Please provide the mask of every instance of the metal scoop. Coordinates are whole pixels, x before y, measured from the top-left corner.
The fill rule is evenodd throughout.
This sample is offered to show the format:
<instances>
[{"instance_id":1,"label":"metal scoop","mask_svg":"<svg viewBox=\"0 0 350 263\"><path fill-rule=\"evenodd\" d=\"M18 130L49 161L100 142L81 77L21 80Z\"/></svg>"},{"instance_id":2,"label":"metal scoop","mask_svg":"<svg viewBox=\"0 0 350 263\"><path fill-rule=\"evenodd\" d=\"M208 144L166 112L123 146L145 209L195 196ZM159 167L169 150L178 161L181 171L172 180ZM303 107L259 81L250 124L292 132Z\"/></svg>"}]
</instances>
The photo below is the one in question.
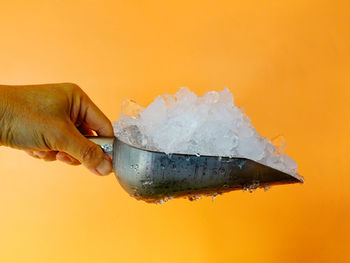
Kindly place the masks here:
<instances>
[{"instance_id":1,"label":"metal scoop","mask_svg":"<svg viewBox=\"0 0 350 263\"><path fill-rule=\"evenodd\" d=\"M253 190L259 187L266 187L274 185L297 183L302 183L304 179L294 177L288 174L245 158L235 158L211 156L200 156L184 154L169 154L141 149L127 144L121 141L117 138L93 137L88 138L97 144L102 148L104 152L112 156L115 175L124 189L134 198L148 202L161 202L172 198L181 197L188 197L191 201L201 195L213 196L234 190Z\"/></svg>"}]
</instances>

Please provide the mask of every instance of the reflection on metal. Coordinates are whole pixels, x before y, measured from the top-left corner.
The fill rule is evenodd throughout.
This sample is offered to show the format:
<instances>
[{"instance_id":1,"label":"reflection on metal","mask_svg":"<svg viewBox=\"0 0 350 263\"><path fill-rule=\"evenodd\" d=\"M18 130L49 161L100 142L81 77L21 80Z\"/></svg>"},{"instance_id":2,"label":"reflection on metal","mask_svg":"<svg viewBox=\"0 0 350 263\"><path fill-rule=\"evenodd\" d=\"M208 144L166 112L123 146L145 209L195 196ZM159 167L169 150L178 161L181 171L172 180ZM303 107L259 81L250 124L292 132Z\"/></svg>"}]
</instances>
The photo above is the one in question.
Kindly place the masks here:
<instances>
[{"instance_id":1,"label":"reflection on metal","mask_svg":"<svg viewBox=\"0 0 350 263\"><path fill-rule=\"evenodd\" d=\"M113 147L105 147L110 153L113 148L113 165L116 176L123 188L133 197L149 202L155 202L173 197L190 197L202 195L214 195L240 189L253 190L259 187L264 188L273 185L296 183L301 183L302 181L288 174L245 158L235 158L211 156L201 156L181 154L174 154L168 155L164 153L145 150L134 147L114 138Z\"/></svg>"}]
</instances>

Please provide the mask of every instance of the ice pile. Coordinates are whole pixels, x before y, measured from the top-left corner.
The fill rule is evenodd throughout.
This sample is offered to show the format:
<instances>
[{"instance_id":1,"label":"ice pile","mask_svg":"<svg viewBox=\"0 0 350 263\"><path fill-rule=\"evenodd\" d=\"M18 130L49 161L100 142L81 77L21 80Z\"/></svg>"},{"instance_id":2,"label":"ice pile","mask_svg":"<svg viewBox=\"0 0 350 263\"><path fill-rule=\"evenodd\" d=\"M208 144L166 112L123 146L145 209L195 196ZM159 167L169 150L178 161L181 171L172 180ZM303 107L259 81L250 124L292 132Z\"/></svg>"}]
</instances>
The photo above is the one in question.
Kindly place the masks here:
<instances>
[{"instance_id":1,"label":"ice pile","mask_svg":"<svg viewBox=\"0 0 350 263\"><path fill-rule=\"evenodd\" d=\"M260 136L252 125L248 117L241 109L234 105L234 99L230 91L226 88L219 92L211 91L200 97L186 88L180 88L175 95L166 94L158 97L146 108L130 100L124 101L119 119L114 125L115 135L123 141L140 148L168 153L181 153L203 155L238 157L244 157L293 175L298 178L297 166L293 159L284 154L282 147L278 147L266 138Z\"/></svg>"}]
</instances>

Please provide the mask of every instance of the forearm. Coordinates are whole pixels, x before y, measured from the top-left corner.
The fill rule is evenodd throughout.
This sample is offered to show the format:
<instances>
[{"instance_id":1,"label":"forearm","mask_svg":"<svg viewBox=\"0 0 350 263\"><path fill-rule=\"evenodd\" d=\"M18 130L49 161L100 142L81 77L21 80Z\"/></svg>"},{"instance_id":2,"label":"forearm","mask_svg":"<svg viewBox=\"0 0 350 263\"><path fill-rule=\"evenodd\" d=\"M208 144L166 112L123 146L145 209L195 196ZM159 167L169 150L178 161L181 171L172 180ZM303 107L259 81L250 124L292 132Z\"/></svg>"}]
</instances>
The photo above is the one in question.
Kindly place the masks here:
<instances>
[{"instance_id":1,"label":"forearm","mask_svg":"<svg viewBox=\"0 0 350 263\"><path fill-rule=\"evenodd\" d=\"M7 129L8 123L7 119L8 111L8 95L9 87L4 85L0 85L0 145L2 145L4 144L5 130Z\"/></svg>"}]
</instances>

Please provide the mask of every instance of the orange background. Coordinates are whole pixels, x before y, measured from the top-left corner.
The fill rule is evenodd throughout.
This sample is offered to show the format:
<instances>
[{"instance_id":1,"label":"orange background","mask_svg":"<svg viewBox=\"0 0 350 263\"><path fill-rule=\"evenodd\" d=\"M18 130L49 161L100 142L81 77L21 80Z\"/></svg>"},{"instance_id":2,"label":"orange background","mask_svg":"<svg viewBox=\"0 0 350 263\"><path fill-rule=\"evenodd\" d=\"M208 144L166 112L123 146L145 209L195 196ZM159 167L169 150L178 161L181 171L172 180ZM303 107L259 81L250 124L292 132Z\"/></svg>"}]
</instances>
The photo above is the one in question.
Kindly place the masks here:
<instances>
[{"instance_id":1,"label":"orange background","mask_svg":"<svg viewBox=\"0 0 350 263\"><path fill-rule=\"evenodd\" d=\"M103 178L95 176L82 167L72 167L59 163L47 163L29 157L22 152L2 147L0 151L0 262L207 262L350 262L350 189L349 163L350 129L350 6L348 1L251 1L111 1L38 0L34 1L0 0L0 84L25 84L59 82L77 82L113 121L117 120L122 100L131 98L146 106L158 94L176 92L178 86L188 86L200 95L209 90L220 90L227 85L234 94L237 104L243 106L257 129L263 135L270 138L283 133L287 142L287 153L297 161L300 173L307 179L304 185L277 186L266 192L259 190L252 194L239 191L220 196L212 203L209 197L196 202L177 200L161 205L152 205L130 198L119 185L113 175Z\"/></svg>"}]
</instances>

